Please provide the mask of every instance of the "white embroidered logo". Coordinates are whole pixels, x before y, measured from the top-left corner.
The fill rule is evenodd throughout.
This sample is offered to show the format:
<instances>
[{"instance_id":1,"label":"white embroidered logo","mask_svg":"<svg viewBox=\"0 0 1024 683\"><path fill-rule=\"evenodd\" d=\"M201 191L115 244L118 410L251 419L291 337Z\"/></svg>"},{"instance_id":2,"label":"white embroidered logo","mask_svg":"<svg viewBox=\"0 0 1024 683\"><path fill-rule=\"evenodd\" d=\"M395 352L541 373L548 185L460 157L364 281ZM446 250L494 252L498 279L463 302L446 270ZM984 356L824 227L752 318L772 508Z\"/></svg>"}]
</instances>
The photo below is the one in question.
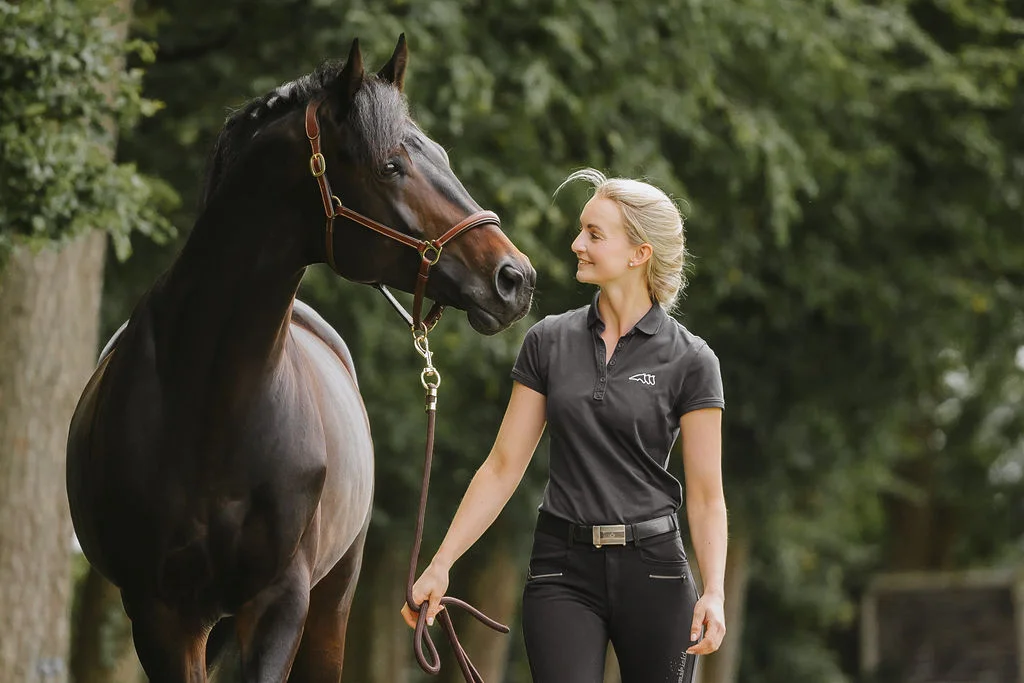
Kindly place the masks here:
<instances>
[{"instance_id":1,"label":"white embroidered logo","mask_svg":"<svg viewBox=\"0 0 1024 683\"><path fill-rule=\"evenodd\" d=\"M627 378L631 381L635 381L651 386L655 386L655 375L647 373L639 373Z\"/></svg>"}]
</instances>

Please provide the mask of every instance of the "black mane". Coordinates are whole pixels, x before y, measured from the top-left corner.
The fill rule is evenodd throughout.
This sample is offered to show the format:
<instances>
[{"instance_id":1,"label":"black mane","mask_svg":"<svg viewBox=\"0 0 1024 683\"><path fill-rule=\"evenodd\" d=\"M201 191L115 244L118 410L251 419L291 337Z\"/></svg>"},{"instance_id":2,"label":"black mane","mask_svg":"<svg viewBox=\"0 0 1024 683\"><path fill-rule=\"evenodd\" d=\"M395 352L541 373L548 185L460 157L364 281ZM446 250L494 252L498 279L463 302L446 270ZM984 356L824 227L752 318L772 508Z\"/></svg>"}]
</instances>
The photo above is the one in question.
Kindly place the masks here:
<instances>
[{"instance_id":1,"label":"black mane","mask_svg":"<svg viewBox=\"0 0 1024 683\"><path fill-rule=\"evenodd\" d=\"M244 147L263 127L304 106L311 100L332 90L344 66L342 62L326 61L311 73L287 83L260 97L251 100L229 115L213 146L204 183L200 208L204 207L226 172ZM368 72L361 87L357 92L347 120L353 134L349 136L351 154L366 164L380 166L404 140L412 126L404 96L394 87Z\"/></svg>"}]
</instances>

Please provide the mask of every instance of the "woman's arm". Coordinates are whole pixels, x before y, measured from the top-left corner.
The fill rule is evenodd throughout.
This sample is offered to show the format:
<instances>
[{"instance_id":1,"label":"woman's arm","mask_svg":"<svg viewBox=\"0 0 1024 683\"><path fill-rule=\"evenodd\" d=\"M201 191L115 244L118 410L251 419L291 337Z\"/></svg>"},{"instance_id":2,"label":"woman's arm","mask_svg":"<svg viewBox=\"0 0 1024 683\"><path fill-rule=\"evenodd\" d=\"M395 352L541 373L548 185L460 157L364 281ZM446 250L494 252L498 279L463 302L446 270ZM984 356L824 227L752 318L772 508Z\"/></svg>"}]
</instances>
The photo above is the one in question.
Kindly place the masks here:
<instances>
[{"instance_id":1,"label":"woman's arm","mask_svg":"<svg viewBox=\"0 0 1024 683\"><path fill-rule=\"evenodd\" d=\"M494 521L509 499L521 480L537 446L545 424L546 396L515 382L505 415L490 453L473 478L459 507L449 529L431 563L439 563L448 568L471 547Z\"/></svg>"},{"instance_id":2,"label":"woman's arm","mask_svg":"<svg viewBox=\"0 0 1024 683\"><path fill-rule=\"evenodd\" d=\"M725 634L724 611L724 581L727 547L727 517L722 480L721 455L721 433L722 411L717 408L705 408L686 413L680 418L688 524L702 579L704 591L695 608L690 641L698 641L702 625L705 628L704 638L686 651L692 654L710 654L718 649Z\"/></svg>"},{"instance_id":3,"label":"woman's arm","mask_svg":"<svg viewBox=\"0 0 1024 683\"><path fill-rule=\"evenodd\" d=\"M431 624L440 608L440 600L447 589L447 578L450 568L480 537L495 520L520 482L537 446L546 422L546 396L516 382L513 386L511 397L491 452L473 477L444 539L429 565L414 587L413 596L417 604L429 599L427 622ZM402 611L407 623L415 627L416 616L406 605Z\"/></svg>"}]
</instances>

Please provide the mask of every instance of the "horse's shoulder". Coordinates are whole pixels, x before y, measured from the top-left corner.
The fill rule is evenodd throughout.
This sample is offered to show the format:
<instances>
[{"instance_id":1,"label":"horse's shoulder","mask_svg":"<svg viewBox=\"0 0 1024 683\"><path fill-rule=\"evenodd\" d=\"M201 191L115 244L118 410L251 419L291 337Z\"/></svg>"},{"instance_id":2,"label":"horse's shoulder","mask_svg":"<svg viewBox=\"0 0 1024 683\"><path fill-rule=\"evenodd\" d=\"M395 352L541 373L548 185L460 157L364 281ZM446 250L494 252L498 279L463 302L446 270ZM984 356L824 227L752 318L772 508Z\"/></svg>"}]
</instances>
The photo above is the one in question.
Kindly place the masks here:
<instances>
[{"instance_id":1,"label":"horse's shoulder","mask_svg":"<svg viewBox=\"0 0 1024 683\"><path fill-rule=\"evenodd\" d=\"M351 374L353 379L358 383L353 358L346 344L338 332L318 313L312 307L295 298L292 310L292 323L299 326L315 335L336 354Z\"/></svg>"}]
</instances>

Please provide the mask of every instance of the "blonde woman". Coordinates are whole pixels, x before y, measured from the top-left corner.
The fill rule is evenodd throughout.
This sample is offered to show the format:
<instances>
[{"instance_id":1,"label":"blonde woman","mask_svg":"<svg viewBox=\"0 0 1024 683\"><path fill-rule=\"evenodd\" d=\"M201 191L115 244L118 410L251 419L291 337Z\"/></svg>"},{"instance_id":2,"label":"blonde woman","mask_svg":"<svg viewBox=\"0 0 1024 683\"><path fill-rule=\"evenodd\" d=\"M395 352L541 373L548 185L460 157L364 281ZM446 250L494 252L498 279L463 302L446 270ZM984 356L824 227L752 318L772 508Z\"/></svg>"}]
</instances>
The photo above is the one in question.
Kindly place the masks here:
<instances>
[{"instance_id":1,"label":"blonde woman","mask_svg":"<svg viewBox=\"0 0 1024 683\"><path fill-rule=\"evenodd\" d=\"M523 630L534 683L601 683L608 641L616 651L624 683L692 682L695 656L716 651L725 633L723 584L727 541L727 522L721 474L721 421L724 399L718 360L706 343L668 315L682 287L685 247L682 220L677 207L661 190L641 181L611 178L589 168L570 175L566 183L582 180L594 185L594 193L581 212L579 232L571 247L578 259L576 279L599 287L591 305L544 319L529 329L512 372L514 383L508 407L491 452L474 477L439 549L413 589L415 602L429 600L428 623L432 623L447 588L450 567L491 525L520 481L546 425L550 432L550 475L539 511L523 602ZM684 551L676 515L683 499L680 483L666 470L676 438L681 436L688 525L705 589L699 599ZM402 614L412 627L416 617L406 606Z\"/></svg>"}]
</instances>

